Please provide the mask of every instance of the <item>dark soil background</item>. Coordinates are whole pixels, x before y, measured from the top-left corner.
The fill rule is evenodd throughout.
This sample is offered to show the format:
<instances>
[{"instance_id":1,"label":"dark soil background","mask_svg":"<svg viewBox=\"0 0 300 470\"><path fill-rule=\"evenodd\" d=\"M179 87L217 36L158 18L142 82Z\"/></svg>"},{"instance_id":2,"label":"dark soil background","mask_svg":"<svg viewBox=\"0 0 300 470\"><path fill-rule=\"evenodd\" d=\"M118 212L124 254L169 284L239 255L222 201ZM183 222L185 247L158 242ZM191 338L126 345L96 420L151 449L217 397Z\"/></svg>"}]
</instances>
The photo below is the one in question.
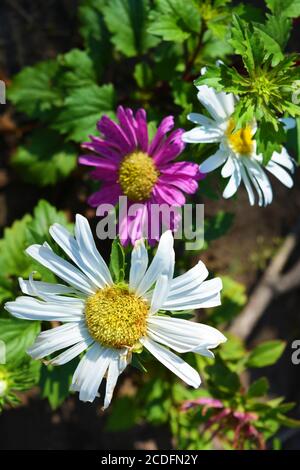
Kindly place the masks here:
<instances>
[{"instance_id":1,"label":"dark soil background","mask_svg":"<svg viewBox=\"0 0 300 470\"><path fill-rule=\"evenodd\" d=\"M105 417L100 410L99 402L92 405L80 403L76 396L70 397L59 410L52 412L47 402L39 399L38 392L34 390L22 398L23 402L20 407L5 411L0 417L0 449L165 449L172 448L171 438L167 429L140 425L129 431L114 433L105 431ZM278 243L298 221L300 210L300 176L297 172L294 189L288 190L272 178L275 196L274 204L265 209L250 207L246 196L241 190L238 200L214 202L205 201L205 213L210 216L222 207L236 214L234 226L228 235L213 243L201 258L209 264L209 269L222 274L229 274L237 280L246 283L249 295L262 275L261 259L267 264ZM0 78L8 83L13 75L26 65L30 65L80 45L80 39L77 34L76 0L0 0ZM71 213L79 212L91 215L85 203L86 197L81 170L77 171L72 177L54 188L39 189L21 181L9 166L10 157L19 141L29 128L21 116L16 116L9 104L0 108L0 233L16 219L31 211L40 198L44 198L59 208ZM291 342L300 336L300 289L295 289L290 293L277 299L267 310L250 338L250 347L264 339L280 338L286 340L287 348L282 358L275 366L259 370L260 375L266 375L270 379L272 396L284 395L288 401L298 402L292 416L300 418L300 366L291 365ZM280 435L285 449L300 449L300 430L283 430ZM130 384L130 375L126 374L119 388L119 393L125 393ZM300 248L296 248L292 261L299 259ZM296 36L293 40L297 44Z\"/></svg>"}]
</instances>

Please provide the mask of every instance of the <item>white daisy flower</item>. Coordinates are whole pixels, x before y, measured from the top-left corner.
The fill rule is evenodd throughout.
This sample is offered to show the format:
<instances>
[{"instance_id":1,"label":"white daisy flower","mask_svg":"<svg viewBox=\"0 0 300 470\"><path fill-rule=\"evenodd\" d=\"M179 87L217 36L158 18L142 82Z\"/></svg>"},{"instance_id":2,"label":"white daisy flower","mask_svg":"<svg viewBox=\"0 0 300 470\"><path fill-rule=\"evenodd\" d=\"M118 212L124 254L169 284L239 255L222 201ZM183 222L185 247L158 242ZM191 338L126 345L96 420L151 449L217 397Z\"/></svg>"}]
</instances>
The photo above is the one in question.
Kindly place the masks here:
<instances>
[{"instance_id":1,"label":"white daisy flower","mask_svg":"<svg viewBox=\"0 0 300 470\"><path fill-rule=\"evenodd\" d=\"M148 267L148 255L143 240L137 241L132 252L128 284L114 284L108 267L97 250L88 222L83 216L76 215L75 238L62 226L55 224L49 230L54 240L66 253L73 263L68 262L54 253L48 244L30 246L26 252L69 285L53 284L38 281L19 279L22 292L26 295L6 304L6 308L14 317L30 320L60 321L62 325L43 332L37 338L29 353L34 359L41 359L60 350L65 350L49 362L55 365L63 365L85 351L74 374L71 389L80 393L79 398L84 401L94 401L102 380L106 376L106 391L103 408L109 406L118 377L130 361L132 352L137 348L144 347L163 364L189 385L198 388L201 382L198 372L169 349L181 353L192 351L213 358L211 350L227 339L219 331L209 326L160 314L159 311L176 311L216 306L220 304L221 279L217 278L205 281L209 273L201 261L188 272L173 279L175 256L173 248L173 237L170 231L165 232L161 237L156 254Z\"/></svg>"},{"instance_id":2,"label":"white daisy flower","mask_svg":"<svg viewBox=\"0 0 300 470\"><path fill-rule=\"evenodd\" d=\"M219 143L219 148L216 153L204 161L200 166L200 171L207 174L224 164L221 173L224 178L230 178L228 183L223 193L223 198L229 198L235 194L241 182L245 185L251 206L255 204L254 188L258 195L258 206L266 206L272 202L273 195L270 182L262 164L264 156L256 153L256 143L253 137L257 129L256 122L250 123L245 127L234 133L235 123L232 117L237 99L233 94L217 93L213 88L203 85L198 87L198 99L210 114L212 118L192 112L187 118L198 126L183 134L183 141L189 143ZM293 180L289 173L294 171L294 162L283 146L280 153L274 152L271 159L265 168L289 188L293 186Z\"/></svg>"}]
</instances>

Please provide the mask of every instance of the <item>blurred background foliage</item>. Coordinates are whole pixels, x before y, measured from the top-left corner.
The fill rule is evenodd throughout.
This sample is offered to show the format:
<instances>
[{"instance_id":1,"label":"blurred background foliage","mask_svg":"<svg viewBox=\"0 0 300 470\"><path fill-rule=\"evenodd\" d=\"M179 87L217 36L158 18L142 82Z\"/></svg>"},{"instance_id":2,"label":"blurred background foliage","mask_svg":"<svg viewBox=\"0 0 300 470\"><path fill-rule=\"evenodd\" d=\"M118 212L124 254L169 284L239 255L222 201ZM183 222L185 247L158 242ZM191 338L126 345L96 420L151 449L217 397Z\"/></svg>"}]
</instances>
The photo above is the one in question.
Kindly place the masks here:
<instances>
[{"instance_id":1,"label":"blurred background foliage","mask_svg":"<svg viewBox=\"0 0 300 470\"><path fill-rule=\"evenodd\" d=\"M49 226L56 221L71 228L75 210L85 207L85 195L90 192L92 184L76 166L81 143L95 132L96 122L105 114L114 118L117 104L147 109L150 134L165 115L174 114L178 126L188 128L186 114L199 108L193 83L203 66L214 66L217 59L241 71L241 59L229 40L233 25L233 14L246 24L252 22L279 61L285 47L294 52L296 19L300 14L299 0L269 0L265 2L232 2L228 0L81 0L76 3L75 38L70 49L21 69L12 79L8 87L9 117L21 130L9 156L9 164L18 183L33 186L37 194L50 195L54 205L65 208L62 212L45 200L40 199L33 211L24 214L5 229L0 244L0 303L19 296L18 277L27 277L34 271L34 278L54 282L56 277L24 255L24 250L28 245L46 241L53 245L48 233ZM105 430L112 434L131 429L145 422L152 426L167 427L170 438L169 445L182 449L203 449L220 448L241 449L273 447L280 448L281 444L277 432L282 427L298 427L300 422L288 416L294 405L269 394L268 379L261 377L253 380L252 370L274 365L284 353L286 343L278 338L262 342L252 348L236 337L230 336L229 341L217 351L215 361L189 354L187 360L200 371L204 383L198 391L187 388L144 352L135 355L131 370L127 373L105 418ZM25 352L44 324L14 320L2 309L0 316L0 339L7 343L7 364L0 365L0 409L18 405L23 393L37 386L41 397L47 399L53 410L59 409L69 395L68 389L75 362L56 369L31 360ZM248 285L211 267L223 277L222 306L205 312L196 312L196 318L226 331L247 303ZM223 206L205 219L205 244L198 256L202 256L213 242L230 233L235 222L235 212ZM258 251L248 255L256 270L263 270L280 245L280 237L258 244ZM200 188L192 203L219 201L223 182L214 176L200 183ZM213 144L188 147L181 158L199 162L211 153ZM177 251L180 257L177 267L179 273L189 267L195 254L184 253L182 243L178 242ZM68 184L80 195L76 205L71 197L64 199L64 186ZM289 147L296 153L298 149L297 130L289 135ZM274 21L279 12L284 12L284 28ZM104 243L103 248L108 259L110 246ZM56 187L62 189L52 198ZM216 409L225 412L219 417Z\"/></svg>"}]
</instances>

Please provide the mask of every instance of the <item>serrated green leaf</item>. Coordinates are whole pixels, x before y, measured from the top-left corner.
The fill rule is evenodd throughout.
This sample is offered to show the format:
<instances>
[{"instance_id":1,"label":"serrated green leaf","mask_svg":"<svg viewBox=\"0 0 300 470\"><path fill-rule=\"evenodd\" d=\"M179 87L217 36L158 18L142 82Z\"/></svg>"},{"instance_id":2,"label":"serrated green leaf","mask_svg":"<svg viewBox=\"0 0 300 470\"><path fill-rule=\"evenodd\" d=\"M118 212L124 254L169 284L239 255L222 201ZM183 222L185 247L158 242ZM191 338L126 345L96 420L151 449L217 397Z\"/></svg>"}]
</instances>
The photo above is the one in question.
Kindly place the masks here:
<instances>
[{"instance_id":1,"label":"serrated green leaf","mask_svg":"<svg viewBox=\"0 0 300 470\"><path fill-rule=\"evenodd\" d=\"M285 342L278 340L273 340L261 344L252 350L247 360L247 366L256 368L269 366L274 364L279 359L283 352L286 346Z\"/></svg>"},{"instance_id":2,"label":"serrated green leaf","mask_svg":"<svg viewBox=\"0 0 300 470\"><path fill-rule=\"evenodd\" d=\"M282 17L292 18L296 18L300 16L300 0L266 0L266 3L268 7L274 14L274 15L278 15Z\"/></svg>"},{"instance_id":3,"label":"serrated green leaf","mask_svg":"<svg viewBox=\"0 0 300 470\"><path fill-rule=\"evenodd\" d=\"M27 355L27 349L33 344L36 337L40 331L40 322L30 321L25 321L13 318L3 319L0 318L0 340L4 342L6 347L6 362L10 364L14 363L15 364L21 363Z\"/></svg>"},{"instance_id":4,"label":"serrated green leaf","mask_svg":"<svg viewBox=\"0 0 300 470\"><path fill-rule=\"evenodd\" d=\"M12 165L21 176L23 180L41 186L52 185L65 178L72 172L76 165L77 155L75 147L69 143L65 143L60 135L55 131L47 129L40 129L33 132L24 144L18 148L12 159Z\"/></svg>"},{"instance_id":5,"label":"serrated green leaf","mask_svg":"<svg viewBox=\"0 0 300 470\"><path fill-rule=\"evenodd\" d=\"M107 27L112 34L112 41L118 51L122 52L126 57L131 57L145 53L148 49L157 45L158 41L155 37L147 32L148 22L148 16L150 8L149 0L139 1L141 0L111 0L103 9L104 16Z\"/></svg>"},{"instance_id":6,"label":"serrated green leaf","mask_svg":"<svg viewBox=\"0 0 300 470\"><path fill-rule=\"evenodd\" d=\"M77 142L81 142L88 139L88 135L95 133L97 121L105 114L114 118L115 98L114 85L108 84L102 86L92 85L86 88L85 87L74 90L66 99L63 108L58 115L53 127L62 133L68 134L68 138Z\"/></svg>"},{"instance_id":7,"label":"serrated green leaf","mask_svg":"<svg viewBox=\"0 0 300 470\"><path fill-rule=\"evenodd\" d=\"M272 156L275 151L280 152L282 144L285 139L285 134L283 125L279 121L277 124L279 129L275 129L273 124L262 118L255 134L255 138L257 145L257 154L263 154L263 162L265 166L268 163Z\"/></svg>"},{"instance_id":8,"label":"serrated green leaf","mask_svg":"<svg viewBox=\"0 0 300 470\"><path fill-rule=\"evenodd\" d=\"M65 89L71 89L81 87L88 86L96 82L97 79L94 64L91 58L86 51L81 50L77 49L74 49L63 55L58 56L58 61L60 68L60 76L58 80L58 85Z\"/></svg>"},{"instance_id":9,"label":"serrated green leaf","mask_svg":"<svg viewBox=\"0 0 300 470\"><path fill-rule=\"evenodd\" d=\"M44 200L40 200L37 206L34 208L32 221L27 228L27 235L26 237L28 245L35 244L43 244L44 242L53 243L53 239L51 237L49 233L49 228L55 223L62 225L72 231L72 224L68 223L66 216L63 212L59 211L53 206Z\"/></svg>"},{"instance_id":10,"label":"serrated green leaf","mask_svg":"<svg viewBox=\"0 0 300 470\"><path fill-rule=\"evenodd\" d=\"M24 272L27 272L28 268L31 263L30 259L23 253L27 245L27 240L26 236L27 232L27 228L32 219L31 215L25 215L22 220L15 221L12 226L4 230L4 236L0 241L0 263L2 275L9 276L22 276Z\"/></svg>"},{"instance_id":11,"label":"serrated green leaf","mask_svg":"<svg viewBox=\"0 0 300 470\"><path fill-rule=\"evenodd\" d=\"M32 67L27 67L14 77L12 84L8 90L8 98L14 103L18 110L25 113L33 118L45 119L54 107L61 105L62 101L62 97L59 90L53 86L53 81L58 73L59 67L58 63L54 60L42 62Z\"/></svg>"},{"instance_id":12,"label":"serrated green leaf","mask_svg":"<svg viewBox=\"0 0 300 470\"><path fill-rule=\"evenodd\" d=\"M110 35L106 26L103 15L103 7L107 4L107 0L80 0L79 13L80 26L79 30L84 40L84 44L94 64L98 78L104 72L108 64L112 58L112 49L110 39Z\"/></svg>"},{"instance_id":13,"label":"serrated green leaf","mask_svg":"<svg viewBox=\"0 0 300 470\"><path fill-rule=\"evenodd\" d=\"M201 17L200 12L193 1L187 2L184 0L158 0L156 3L156 10L151 11L150 18L151 22L148 31L153 34L162 37L165 41L182 42L191 36L191 34L196 33L200 34L201 30Z\"/></svg>"}]
</instances>

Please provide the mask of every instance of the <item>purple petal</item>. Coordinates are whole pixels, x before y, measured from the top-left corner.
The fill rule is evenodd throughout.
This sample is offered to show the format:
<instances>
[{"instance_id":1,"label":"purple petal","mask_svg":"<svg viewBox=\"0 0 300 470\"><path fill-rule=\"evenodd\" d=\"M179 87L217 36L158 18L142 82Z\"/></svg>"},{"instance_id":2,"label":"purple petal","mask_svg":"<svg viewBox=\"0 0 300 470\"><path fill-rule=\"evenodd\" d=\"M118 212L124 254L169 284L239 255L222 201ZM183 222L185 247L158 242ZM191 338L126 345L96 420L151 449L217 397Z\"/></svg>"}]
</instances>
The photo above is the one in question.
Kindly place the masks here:
<instances>
[{"instance_id":1,"label":"purple petal","mask_svg":"<svg viewBox=\"0 0 300 470\"><path fill-rule=\"evenodd\" d=\"M138 140L138 144L140 148L143 152L148 152L148 135L147 118L146 113L144 109L139 109L136 114L136 123L137 121L136 135Z\"/></svg>"},{"instance_id":2,"label":"purple petal","mask_svg":"<svg viewBox=\"0 0 300 470\"><path fill-rule=\"evenodd\" d=\"M121 159L124 155L120 150L111 143L107 142L102 139L98 137L90 136L92 142L87 142L83 144L82 143L82 148L90 150L108 159L115 161L120 161Z\"/></svg>"},{"instance_id":3,"label":"purple petal","mask_svg":"<svg viewBox=\"0 0 300 470\"><path fill-rule=\"evenodd\" d=\"M183 191L188 194L192 194L196 192L198 188L198 184L196 180L193 178L188 177L184 176L161 175L160 175L159 180L161 184L171 185L177 187L182 191Z\"/></svg>"},{"instance_id":4,"label":"purple petal","mask_svg":"<svg viewBox=\"0 0 300 470\"><path fill-rule=\"evenodd\" d=\"M101 204L109 204L116 205L118 201L118 199L121 194L121 189L118 183L114 184L111 184L105 185L98 191L93 194L89 197L88 202L92 207L96 207L100 205Z\"/></svg>"},{"instance_id":5,"label":"purple petal","mask_svg":"<svg viewBox=\"0 0 300 470\"><path fill-rule=\"evenodd\" d=\"M165 164L174 159L181 154L185 147L185 143L182 141L182 137L183 129L178 129L171 133L169 137L165 140L157 151L154 152L153 157L156 164Z\"/></svg>"},{"instance_id":6,"label":"purple petal","mask_svg":"<svg viewBox=\"0 0 300 470\"><path fill-rule=\"evenodd\" d=\"M166 165L159 168L160 173L166 175L186 176L191 177L196 179L200 179L201 175L199 169L199 165L195 163L187 162L176 162L174 163L170 163Z\"/></svg>"},{"instance_id":7,"label":"purple petal","mask_svg":"<svg viewBox=\"0 0 300 470\"><path fill-rule=\"evenodd\" d=\"M78 160L80 164L88 166L95 166L95 167L113 171L117 171L119 166L115 163L111 161L106 160L103 158L91 154L87 154L85 155L81 155Z\"/></svg>"},{"instance_id":8,"label":"purple petal","mask_svg":"<svg viewBox=\"0 0 300 470\"><path fill-rule=\"evenodd\" d=\"M106 116L103 116L97 125L98 129L111 144L117 145L120 151L125 155L132 152L134 149L134 147L130 141L121 127L116 123L112 120Z\"/></svg>"},{"instance_id":9,"label":"purple petal","mask_svg":"<svg viewBox=\"0 0 300 470\"><path fill-rule=\"evenodd\" d=\"M117 110L117 116L120 123L122 129L126 135L131 144L132 148L136 148L138 145L135 129L136 126L133 124L136 124L133 115L132 111L129 109L125 109L121 106L119 106Z\"/></svg>"},{"instance_id":10,"label":"purple petal","mask_svg":"<svg viewBox=\"0 0 300 470\"><path fill-rule=\"evenodd\" d=\"M164 118L159 126L155 136L150 146L149 150L149 154L153 156L163 142L163 140L165 136L174 126L174 120L173 116L166 116L168 117Z\"/></svg>"},{"instance_id":11,"label":"purple petal","mask_svg":"<svg viewBox=\"0 0 300 470\"><path fill-rule=\"evenodd\" d=\"M159 204L167 203L168 204L172 206L181 206L185 204L185 197L181 191L175 188L170 185L160 184L158 179L158 181L153 190L153 193Z\"/></svg>"}]
</instances>

